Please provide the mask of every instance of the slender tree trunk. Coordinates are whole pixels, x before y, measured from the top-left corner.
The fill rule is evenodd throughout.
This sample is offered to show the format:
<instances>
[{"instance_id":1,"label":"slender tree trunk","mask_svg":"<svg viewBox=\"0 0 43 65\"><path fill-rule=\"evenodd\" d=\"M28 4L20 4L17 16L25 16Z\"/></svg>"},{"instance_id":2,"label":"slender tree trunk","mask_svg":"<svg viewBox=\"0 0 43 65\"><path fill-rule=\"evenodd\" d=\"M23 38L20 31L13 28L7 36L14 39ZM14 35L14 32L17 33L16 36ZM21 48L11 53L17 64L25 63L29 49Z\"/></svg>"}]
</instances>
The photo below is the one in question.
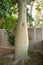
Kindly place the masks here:
<instances>
[{"instance_id":1,"label":"slender tree trunk","mask_svg":"<svg viewBox=\"0 0 43 65\"><path fill-rule=\"evenodd\" d=\"M30 13L32 16L32 11L34 3L34 1L30 6Z\"/></svg>"},{"instance_id":2,"label":"slender tree trunk","mask_svg":"<svg viewBox=\"0 0 43 65\"><path fill-rule=\"evenodd\" d=\"M18 19L18 23L16 31L15 40L15 55L16 59L18 59L22 60L27 58L28 50L28 32L26 19L26 3L24 2L22 2L20 3L18 9L19 7L19 12Z\"/></svg>"}]
</instances>

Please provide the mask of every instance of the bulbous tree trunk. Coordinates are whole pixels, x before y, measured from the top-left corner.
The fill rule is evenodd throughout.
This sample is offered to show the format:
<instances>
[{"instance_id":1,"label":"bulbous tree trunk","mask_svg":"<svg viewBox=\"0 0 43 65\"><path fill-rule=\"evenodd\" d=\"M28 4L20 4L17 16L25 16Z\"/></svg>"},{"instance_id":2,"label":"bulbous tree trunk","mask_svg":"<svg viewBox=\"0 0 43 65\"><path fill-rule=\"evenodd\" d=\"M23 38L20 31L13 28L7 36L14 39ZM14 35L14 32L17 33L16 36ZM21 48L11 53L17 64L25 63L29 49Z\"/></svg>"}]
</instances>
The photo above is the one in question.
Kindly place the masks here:
<instances>
[{"instance_id":1,"label":"bulbous tree trunk","mask_svg":"<svg viewBox=\"0 0 43 65\"><path fill-rule=\"evenodd\" d=\"M25 0L24 1L20 0L22 2L19 2L18 6L19 10L18 21L17 29L16 29L15 42L15 55L16 59L18 59L22 60L27 58L28 50L28 32L27 28L26 15L26 4Z\"/></svg>"}]
</instances>

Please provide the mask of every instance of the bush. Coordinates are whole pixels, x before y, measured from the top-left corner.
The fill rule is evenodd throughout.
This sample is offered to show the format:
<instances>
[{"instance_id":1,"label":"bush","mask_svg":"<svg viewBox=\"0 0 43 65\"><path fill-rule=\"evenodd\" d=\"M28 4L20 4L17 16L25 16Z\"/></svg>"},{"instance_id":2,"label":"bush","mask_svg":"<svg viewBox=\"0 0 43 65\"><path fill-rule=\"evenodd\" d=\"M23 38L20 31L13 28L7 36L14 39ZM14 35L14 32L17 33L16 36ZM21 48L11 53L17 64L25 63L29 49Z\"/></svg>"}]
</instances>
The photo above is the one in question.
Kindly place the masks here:
<instances>
[{"instance_id":1,"label":"bush","mask_svg":"<svg viewBox=\"0 0 43 65\"><path fill-rule=\"evenodd\" d=\"M10 45L13 46L14 46L14 36L11 34L9 34L8 39Z\"/></svg>"}]
</instances>

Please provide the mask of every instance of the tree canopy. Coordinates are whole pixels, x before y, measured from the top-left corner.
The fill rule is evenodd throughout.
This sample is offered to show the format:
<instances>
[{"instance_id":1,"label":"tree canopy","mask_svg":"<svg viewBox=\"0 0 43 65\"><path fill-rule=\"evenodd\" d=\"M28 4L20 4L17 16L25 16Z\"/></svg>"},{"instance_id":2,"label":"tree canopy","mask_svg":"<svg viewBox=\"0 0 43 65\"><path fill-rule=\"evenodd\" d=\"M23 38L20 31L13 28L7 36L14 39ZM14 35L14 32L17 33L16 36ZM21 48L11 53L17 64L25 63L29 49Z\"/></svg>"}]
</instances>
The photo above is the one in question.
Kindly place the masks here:
<instances>
[{"instance_id":1,"label":"tree canopy","mask_svg":"<svg viewBox=\"0 0 43 65\"><path fill-rule=\"evenodd\" d=\"M14 13L16 13L15 9L16 10L15 6L16 4L16 0L0 0L0 17L4 17L4 18L9 16L7 15L12 15L12 11Z\"/></svg>"},{"instance_id":2,"label":"tree canopy","mask_svg":"<svg viewBox=\"0 0 43 65\"><path fill-rule=\"evenodd\" d=\"M8 25L8 28L9 28L9 22L8 22L8 19L10 19L10 21L14 21L13 23L17 22L17 20L15 20L15 18L18 19L15 17L16 14L18 16L18 0L0 0L0 21L2 19L3 23L0 24L0 26L1 28L7 28ZM29 14L28 12L28 9L27 9L27 21L29 20L30 21L30 24L34 19L32 18L32 15ZM27 0L27 4L29 4L30 6L31 2L33 2L34 0ZM10 26L10 28L13 26ZM14 15L14 16L13 15ZM4 19L4 20L3 20ZM11 24L11 23L10 23ZM15 24L14 25L15 25Z\"/></svg>"},{"instance_id":3,"label":"tree canopy","mask_svg":"<svg viewBox=\"0 0 43 65\"><path fill-rule=\"evenodd\" d=\"M10 22L8 22L9 19L11 21L14 23L14 26L15 26L15 24L17 24L17 20L18 20L18 12L20 11L18 10L18 5L19 3L18 3L18 0L0 0L0 28L7 28L7 25L9 29L12 27L12 24ZM32 6L32 3L36 1L37 2L36 9L38 13L41 12L41 9L43 9L43 5L42 5L43 1L42 2L38 2L38 0L27 0L27 5L30 5L31 7L30 8L31 8L31 12L30 13L28 12L29 11L29 8L27 8L27 14L26 13L27 17L26 18L27 18L27 22L29 22L29 27L32 27L33 26L33 23L32 22L34 22L34 18L33 18L31 13L32 12L32 9L34 6ZM37 24L40 24L40 22L36 22L37 21L37 16L42 14L36 14L36 20L35 20L35 23L36 25L35 26L37 26ZM43 15L41 16L41 19L38 20L43 22ZM11 24L10 28L9 28L9 23ZM3 22L1 22L1 19ZM16 15L16 17L15 16ZM15 18L17 18L15 19ZM40 8L41 7L41 8ZM39 16L40 17L40 16ZM3 20L4 19L4 20ZM15 22L16 22L16 23ZM40 25L39 26L40 26Z\"/></svg>"}]
</instances>

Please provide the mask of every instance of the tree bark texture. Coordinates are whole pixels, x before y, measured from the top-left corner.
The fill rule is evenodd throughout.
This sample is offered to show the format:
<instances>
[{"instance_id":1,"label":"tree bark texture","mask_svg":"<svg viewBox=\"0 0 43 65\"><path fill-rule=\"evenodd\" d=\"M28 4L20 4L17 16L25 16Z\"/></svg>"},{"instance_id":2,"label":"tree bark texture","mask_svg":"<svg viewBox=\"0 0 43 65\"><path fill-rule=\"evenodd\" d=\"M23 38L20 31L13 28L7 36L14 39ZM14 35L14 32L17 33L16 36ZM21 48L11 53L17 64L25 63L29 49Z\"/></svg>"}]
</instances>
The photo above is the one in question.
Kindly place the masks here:
<instances>
[{"instance_id":1,"label":"tree bark texture","mask_svg":"<svg viewBox=\"0 0 43 65\"><path fill-rule=\"evenodd\" d=\"M15 40L15 58L18 59L22 60L27 58L28 50L28 32L27 28L26 15L26 2L20 2L18 6L19 10L18 19L18 23L16 31Z\"/></svg>"}]
</instances>

